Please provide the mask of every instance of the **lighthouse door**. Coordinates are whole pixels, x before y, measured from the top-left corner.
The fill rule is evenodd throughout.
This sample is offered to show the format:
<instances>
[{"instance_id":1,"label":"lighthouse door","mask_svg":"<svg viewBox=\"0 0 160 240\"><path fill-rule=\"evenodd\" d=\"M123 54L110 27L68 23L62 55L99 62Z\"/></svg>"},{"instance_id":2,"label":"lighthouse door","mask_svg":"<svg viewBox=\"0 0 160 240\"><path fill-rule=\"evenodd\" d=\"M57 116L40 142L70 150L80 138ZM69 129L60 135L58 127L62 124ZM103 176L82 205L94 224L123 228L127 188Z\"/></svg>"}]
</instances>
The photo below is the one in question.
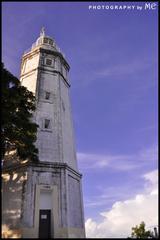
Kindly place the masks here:
<instances>
[{"instance_id":1,"label":"lighthouse door","mask_svg":"<svg viewBox=\"0 0 160 240\"><path fill-rule=\"evenodd\" d=\"M39 217L39 238L50 238L51 236L51 210L46 210L47 209L43 210L40 210Z\"/></svg>"}]
</instances>

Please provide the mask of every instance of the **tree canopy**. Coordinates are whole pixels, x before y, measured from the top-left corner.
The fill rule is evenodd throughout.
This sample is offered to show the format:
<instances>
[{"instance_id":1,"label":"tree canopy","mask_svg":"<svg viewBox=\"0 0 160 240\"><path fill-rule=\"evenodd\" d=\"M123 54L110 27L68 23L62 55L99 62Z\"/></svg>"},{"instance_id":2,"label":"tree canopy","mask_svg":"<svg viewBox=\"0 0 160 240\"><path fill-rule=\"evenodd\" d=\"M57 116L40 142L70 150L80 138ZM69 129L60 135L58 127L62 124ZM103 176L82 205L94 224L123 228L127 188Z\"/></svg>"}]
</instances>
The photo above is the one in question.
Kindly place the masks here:
<instances>
[{"instance_id":1,"label":"tree canopy","mask_svg":"<svg viewBox=\"0 0 160 240\"><path fill-rule=\"evenodd\" d=\"M145 228L145 223L142 221L138 227L137 225L134 227L132 227L132 231L131 236L133 238L154 238L153 233L150 231L146 231Z\"/></svg>"},{"instance_id":2,"label":"tree canopy","mask_svg":"<svg viewBox=\"0 0 160 240\"><path fill-rule=\"evenodd\" d=\"M20 159L24 160L28 159L34 161L38 160L38 150L34 144L36 140L36 136L38 125L32 121L32 115L35 109L35 98L32 92L28 91L24 86L21 86L19 79L12 75L9 71L4 68L4 64L2 62L1 66L2 72L1 84L2 94L1 102L2 106L2 117L1 124L2 122L1 133L2 158L4 157L5 153L9 150L11 146L16 150L17 155Z\"/></svg>"}]
</instances>

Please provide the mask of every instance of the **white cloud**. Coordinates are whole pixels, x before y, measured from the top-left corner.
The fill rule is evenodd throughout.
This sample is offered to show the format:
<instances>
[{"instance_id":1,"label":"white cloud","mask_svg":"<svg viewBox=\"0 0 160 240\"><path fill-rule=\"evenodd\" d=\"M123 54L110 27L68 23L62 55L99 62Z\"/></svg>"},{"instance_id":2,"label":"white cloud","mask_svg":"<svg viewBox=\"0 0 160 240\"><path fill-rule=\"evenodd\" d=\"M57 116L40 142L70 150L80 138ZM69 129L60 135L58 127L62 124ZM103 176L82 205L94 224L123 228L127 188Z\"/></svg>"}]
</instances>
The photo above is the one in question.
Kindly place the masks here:
<instances>
[{"instance_id":1,"label":"white cloud","mask_svg":"<svg viewBox=\"0 0 160 240\"><path fill-rule=\"evenodd\" d=\"M146 182L146 191L150 191L150 193L154 195L154 194L158 194L158 171L154 170L154 171L148 173L143 176L145 178Z\"/></svg>"},{"instance_id":2,"label":"white cloud","mask_svg":"<svg viewBox=\"0 0 160 240\"><path fill-rule=\"evenodd\" d=\"M141 167L143 167L157 161L158 155L158 149L157 145L154 145L150 147L151 148L141 150L135 154L128 155L122 154L124 155L107 154L103 155L99 154L87 153L83 153L81 152L77 153L77 156L80 168L82 168L84 172L85 171L90 169L94 169L96 170L98 169L111 168L115 170L122 171L126 171L135 169Z\"/></svg>"},{"instance_id":3,"label":"white cloud","mask_svg":"<svg viewBox=\"0 0 160 240\"><path fill-rule=\"evenodd\" d=\"M131 232L131 228L136 225L140 224L141 221L144 221L146 224L146 228L150 226L157 225L158 223L158 195L157 186L157 182L158 170L147 173L143 177L145 181L150 182L149 189L144 189L143 193L137 195L133 198L125 201L118 201L113 204L111 209L108 211L100 213L103 218L102 222L97 222L90 218L85 222L86 229L86 233L87 237L101 238L120 237L126 237L130 236Z\"/></svg>"}]
</instances>

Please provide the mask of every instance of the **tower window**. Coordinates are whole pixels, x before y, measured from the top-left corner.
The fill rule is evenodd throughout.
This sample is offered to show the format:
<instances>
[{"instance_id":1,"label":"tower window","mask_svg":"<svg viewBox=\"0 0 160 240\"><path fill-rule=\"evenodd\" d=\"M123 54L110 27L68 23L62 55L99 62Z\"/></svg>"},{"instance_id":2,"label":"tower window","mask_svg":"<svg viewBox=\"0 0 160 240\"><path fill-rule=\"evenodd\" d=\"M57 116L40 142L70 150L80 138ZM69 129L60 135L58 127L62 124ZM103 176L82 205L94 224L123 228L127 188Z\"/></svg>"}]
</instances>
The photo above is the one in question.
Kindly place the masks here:
<instances>
[{"instance_id":1,"label":"tower window","mask_svg":"<svg viewBox=\"0 0 160 240\"><path fill-rule=\"evenodd\" d=\"M44 124L44 128L46 129L50 129L50 120L49 119L45 119Z\"/></svg>"},{"instance_id":2,"label":"tower window","mask_svg":"<svg viewBox=\"0 0 160 240\"><path fill-rule=\"evenodd\" d=\"M49 39L49 44L52 45L53 45L53 41Z\"/></svg>"},{"instance_id":3,"label":"tower window","mask_svg":"<svg viewBox=\"0 0 160 240\"><path fill-rule=\"evenodd\" d=\"M50 92L45 92L45 99L48 100L50 99Z\"/></svg>"},{"instance_id":4,"label":"tower window","mask_svg":"<svg viewBox=\"0 0 160 240\"><path fill-rule=\"evenodd\" d=\"M48 39L46 38L44 38L44 43L48 43Z\"/></svg>"},{"instance_id":5,"label":"tower window","mask_svg":"<svg viewBox=\"0 0 160 240\"><path fill-rule=\"evenodd\" d=\"M46 59L46 65L52 65L52 60L50 59Z\"/></svg>"}]
</instances>

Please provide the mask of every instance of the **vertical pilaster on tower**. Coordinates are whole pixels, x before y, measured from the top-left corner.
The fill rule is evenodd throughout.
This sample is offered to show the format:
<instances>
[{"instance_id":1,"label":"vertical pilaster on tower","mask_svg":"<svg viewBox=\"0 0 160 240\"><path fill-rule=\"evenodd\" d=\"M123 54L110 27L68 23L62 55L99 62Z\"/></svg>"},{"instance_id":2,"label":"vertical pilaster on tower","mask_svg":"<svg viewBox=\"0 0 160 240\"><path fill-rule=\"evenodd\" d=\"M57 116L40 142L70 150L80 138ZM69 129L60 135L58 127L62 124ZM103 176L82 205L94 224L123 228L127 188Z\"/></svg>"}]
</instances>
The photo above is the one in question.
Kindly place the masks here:
<instances>
[{"instance_id":1,"label":"vertical pilaster on tower","mask_svg":"<svg viewBox=\"0 0 160 240\"><path fill-rule=\"evenodd\" d=\"M25 52L22 58L20 83L26 87L36 96L36 110L33 115L33 120L39 125L36 144L39 151L39 163L28 163L21 165L17 163L13 164L9 167L4 168L3 195L3 223L8 225L10 228L20 232L22 238L52 238L56 237L65 238L81 238L85 237L83 205L81 186L81 175L78 170L75 147L73 129L69 92L70 84L68 74L70 67L64 56L56 44L55 40L45 34L43 27L39 37L29 50ZM12 212L16 213L13 218ZM5 181L8 177L9 181Z\"/></svg>"}]
</instances>

